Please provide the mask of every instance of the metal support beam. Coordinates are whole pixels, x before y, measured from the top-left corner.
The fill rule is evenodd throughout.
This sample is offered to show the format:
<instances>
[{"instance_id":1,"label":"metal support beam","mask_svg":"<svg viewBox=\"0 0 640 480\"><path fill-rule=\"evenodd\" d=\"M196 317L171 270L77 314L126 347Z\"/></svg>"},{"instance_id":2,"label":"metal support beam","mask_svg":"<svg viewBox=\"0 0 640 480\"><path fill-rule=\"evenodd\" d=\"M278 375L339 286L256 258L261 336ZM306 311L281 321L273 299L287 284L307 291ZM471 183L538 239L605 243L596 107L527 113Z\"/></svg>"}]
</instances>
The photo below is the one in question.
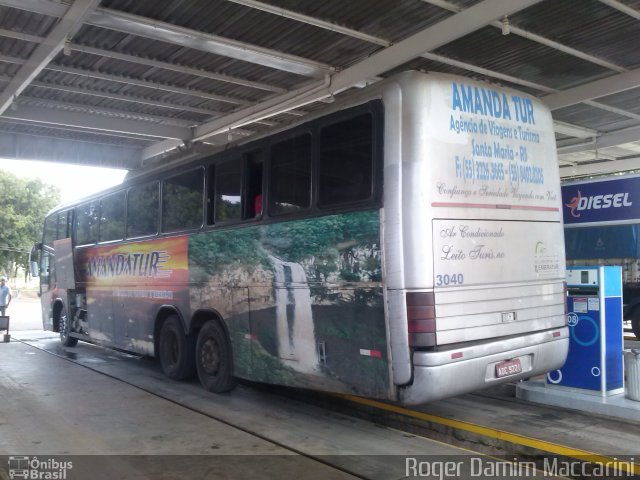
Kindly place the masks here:
<instances>
[{"instance_id":1,"label":"metal support beam","mask_svg":"<svg viewBox=\"0 0 640 480\"><path fill-rule=\"evenodd\" d=\"M334 70L331 66L292 55L214 35L204 33L182 27L119 11L106 9L99 9L86 20L88 24L186 47L248 62L309 77L319 77Z\"/></svg>"},{"instance_id":2,"label":"metal support beam","mask_svg":"<svg viewBox=\"0 0 640 480\"><path fill-rule=\"evenodd\" d=\"M58 18L63 16L67 13L69 6L61 2L57 2L46 0L0 0L0 5L13 8Z\"/></svg>"},{"instance_id":3,"label":"metal support beam","mask_svg":"<svg viewBox=\"0 0 640 480\"><path fill-rule=\"evenodd\" d=\"M636 142L640 141L640 126L636 126L602 134L595 139L597 140L590 142L584 142L572 145L562 146L557 149L559 154L583 152L621 145L628 143Z\"/></svg>"},{"instance_id":4,"label":"metal support beam","mask_svg":"<svg viewBox=\"0 0 640 480\"><path fill-rule=\"evenodd\" d=\"M370 35L326 21L269 4L254 0L228 0L228 1L248 7L266 12L303 23L342 34L353 38L384 47L388 47L393 43L384 39Z\"/></svg>"},{"instance_id":5,"label":"metal support beam","mask_svg":"<svg viewBox=\"0 0 640 480\"><path fill-rule=\"evenodd\" d=\"M143 98L117 94L75 87L66 86L36 81L32 81L30 85L43 88L62 91L70 93L106 98L152 106L201 114L210 117L220 116L221 112L196 107L192 107L173 103L154 100L150 100ZM0 74L0 81L10 82L12 78Z\"/></svg>"},{"instance_id":6,"label":"metal support beam","mask_svg":"<svg viewBox=\"0 0 640 480\"><path fill-rule=\"evenodd\" d=\"M636 20L640 20L640 11L637 10L619 1L615 0L600 0L600 2L623 13L632 17L636 19Z\"/></svg>"},{"instance_id":7,"label":"metal support beam","mask_svg":"<svg viewBox=\"0 0 640 480\"><path fill-rule=\"evenodd\" d=\"M9 159L24 160L37 160L124 169L133 169L139 167L139 148L96 142L90 142L48 137L40 134L35 135L0 132L0 157Z\"/></svg>"},{"instance_id":8,"label":"metal support beam","mask_svg":"<svg viewBox=\"0 0 640 480\"><path fill-rule=\"evenodd\" d=\"M233 98L204 92L198 90L190 89L148 81L88 70L63 66L50 65L45 68L48 70L71 74L115 82L174 93L181 95L196 97L215 101L237 105L248 106L250 102L243 100Z\"/></svg>"},{"instance_id":9,"label":"metal support beam","mask_svg":"<svg viewBox=\"0 0 640 480\"><path fill-rule=\"evenodd\" d=\"M554 120L553 123L555 133L578 138L595 138L599 133L595 130L582 127Z\"/></svg>"},{"instance_id":10,"label":"metal support beam","mask_svg":"<svg viewBox=\"0 0 640 480\"><path fill-rule=\"evenodd\" d=\"M541 99L548 105L551 110L556 110L568 106L619 92L636 88L640 86L640 68L615 75L545 96Z\"/></svg>"},{"instance_id":11,"label":"metal support beam","mask_svg":"<svg viewBox=\"0 0 640 480\"><path fill-rule=\"evenodd\" d=\"M582 103L584 103L587 105L622 116L629 118L635 119L636 120L640 120L640 114L636 114L632 112L622 109L614 107L604 104L600 102L590 101L586 101Z\"/></svg>"},{"instance_id":12,"label":"metal support beam","mask_svg":"<svg viewBox=\"0 0 640 480\"><path fill-rule=\"evenodd\" d=\"M73 36L96 7L100 4L100 0L76 0L67 11L47 37L45 42L40 44L10 83L0 95L0 115L8 109L11 104L30 83L64 46L65 41Z\"/></svg>"},{"instance_id":13,"label":"metal support beam","mask_svg":"<svg viewBox=\"0 0 640 480\"><path fill-rule=\"evenodd\" d=\"M116 59L142 65L186 74L194 76L242 86L252 88L263 91L278 93L283 93L287 90L278 87L260 82L253 81L233 76L215 73L207 71L147 58L122 53L118 52L74 44L70 45L71 50L103 57Z\"/></svg>"},{"instance_id":14,"label":"metal support beam","mask_svg":"<svg viewBox=\"0 0 640 480\"><path fill-rule=\"evenodd\" d=\"M111 117L116 121L121 118L149 123L175 126L185 128L190 128L197 122L177 118L161 116L116 109L83 104L57 101L49 99L30 97L23 94L17 101L18 109L23 105L45 108L55 108L62 111L66 110L89 114L97 114Z\"/></svg>"},{"instance_id":15,"label":"metal support beam","mask_svg":"<svg viewBox=\"0 0 640 480\"><path fill-rule=\"evenodd\" d=\"M630 159L593 163L582 165L578 165L563 167L559 169L561 178L563 179L567 178L592 175L608 174L634 170L640 170L640 157L630 158Z\"/></svg>"},{"instance_id":16,"label":"metal support beam","mask_svg":"<svg viewBox=\"0 0 640 480\"><path fill-rule=\"evenodd\" d=\"M0 118L5 119L27 121L42 124L63 125L65 126L104 132L131 133L147 137L164 139L169 138L179 139L186 138L190 135L190 130L186 128L154 124L127 119L119 119L115 121L111 117L68 111L45 109L22 104L17 110L8 109Z\"/></svg>"}]
</instances>

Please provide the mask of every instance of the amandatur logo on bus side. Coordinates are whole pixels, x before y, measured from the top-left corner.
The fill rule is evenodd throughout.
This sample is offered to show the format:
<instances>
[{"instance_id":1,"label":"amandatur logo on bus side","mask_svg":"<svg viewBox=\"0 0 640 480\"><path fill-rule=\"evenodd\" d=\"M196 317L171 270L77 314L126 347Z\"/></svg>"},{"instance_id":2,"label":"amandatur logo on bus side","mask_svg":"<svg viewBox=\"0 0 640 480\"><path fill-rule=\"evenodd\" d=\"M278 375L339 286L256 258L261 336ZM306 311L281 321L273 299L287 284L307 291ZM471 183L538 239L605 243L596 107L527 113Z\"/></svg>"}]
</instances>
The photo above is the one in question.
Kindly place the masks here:
<instances>
[{"instance_id":1,"label":"amandatur logo on bus side","mask_svg":"<svg viewBox=\"0 0 640 480\"><path fill-rule=\"evenodd\" d=\"M147 277L157 277L162 276L158 273L162 268L163 264L168 260L169 256L166 251L154 251L147 253L130 253L124 254L120 253L112 255L100 256L93 256L88 258L86 264L86 272L89 277L107 277L124 276Z\"/></svg>"},{"instance_id":2,"label":"amandatur logo on bus side","mask_svg":"<svg viewBox=\"0 0 640 480\"><path fill-rule=\"evenodd\" d=\"M632 206L632 202L628 198L628 193L624 192L613 194L586 196L582 196L581 192L579 189L576 196L571 198L571 201L567 204L564 205L569 208L572 216L576 218L580 217L580 211L614 208L616 208Z\"/></svg>"}]
</instances>

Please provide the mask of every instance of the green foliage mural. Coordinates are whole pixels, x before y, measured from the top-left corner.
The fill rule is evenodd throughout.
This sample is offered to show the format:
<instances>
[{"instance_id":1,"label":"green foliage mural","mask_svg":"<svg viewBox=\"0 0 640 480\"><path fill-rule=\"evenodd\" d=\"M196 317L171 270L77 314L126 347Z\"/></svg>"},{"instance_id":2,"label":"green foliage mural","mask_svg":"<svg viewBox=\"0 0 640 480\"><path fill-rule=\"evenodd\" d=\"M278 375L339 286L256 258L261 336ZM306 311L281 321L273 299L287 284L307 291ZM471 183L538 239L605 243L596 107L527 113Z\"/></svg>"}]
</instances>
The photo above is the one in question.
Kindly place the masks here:
<instances>
[{"instance_id":1,"label":"green foliage mural","mask_svg":"<svg viewBox=\"0 0 640 480\"><path fill-rule=\"evenodd\" d=\"M379 216L377 211L359 212L242 228L194 236L190 241L190 260L198 273L194 280L201 281L228 268L244 269L251 274L258 264L271 270L270 254L285 261L301 263L306 270L309 283L323 283L338 275L337 283L377 282L381 281L381 269L379 251Z\"/></svg>"},{"instance_id":2,"label":"green foliage mural","mask_svg":"<svg viewBox=\"0 0 640 480\"><path fill-rule=\"evenodd\" d=\"M389 383L381 269L379 211L373 210L213 231L192 236L189 241L189 263L190 281L198 287L192 289L192 308L215 308L226 319L232 338L236 373L244 378L278 384L386 397ZM375 351L375 357L363 355L362 351Z\"/></svg>"},{"instance_id":3,"label":"green foliage mural","mask_svg":"<svg viewBox=\"0 0 640 480\"><path fill-rule=\"evenodd\" d=\"M239 269L251 272L259 265L270 266L267 253L260 246L260 232L258 227L250 227L207 234L196 235L190 238L189 247L190 274L192 279L197 282L204 282L211 276L218 275L226 269Z\"/></svg>"}]
</instances>

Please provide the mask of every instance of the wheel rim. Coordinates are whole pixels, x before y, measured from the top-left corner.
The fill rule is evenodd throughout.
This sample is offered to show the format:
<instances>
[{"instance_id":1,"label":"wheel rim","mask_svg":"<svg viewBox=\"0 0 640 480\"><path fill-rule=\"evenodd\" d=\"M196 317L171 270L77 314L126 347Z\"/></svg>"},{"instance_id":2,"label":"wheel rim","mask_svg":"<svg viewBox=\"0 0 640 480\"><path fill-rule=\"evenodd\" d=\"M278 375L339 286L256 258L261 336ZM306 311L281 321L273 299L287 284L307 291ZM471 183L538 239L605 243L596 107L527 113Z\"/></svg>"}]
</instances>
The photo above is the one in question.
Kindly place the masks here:
<instances>
[{"instance_id":1,"label":"wheel rim","mask_svg":"<svg viewBox=\"0 0 640 480\"><path fill-rule=\"evenodd\" d=\"M213 376L217 375L220 368L220 354L218 342L213 338L208 338L202 345L200 356L200 362L206 374Z\"/></svg>"},{"instance_id":2,"label":"wheel rim","mask_svg":"<svg viewBox=\"0 0 640 480\"><path fill-rule=\"evenodd\" d=\"M68 336L68 325L66 313L60 316L60 335L62 340L65 340Z\"/></svg>"}]
</instances>

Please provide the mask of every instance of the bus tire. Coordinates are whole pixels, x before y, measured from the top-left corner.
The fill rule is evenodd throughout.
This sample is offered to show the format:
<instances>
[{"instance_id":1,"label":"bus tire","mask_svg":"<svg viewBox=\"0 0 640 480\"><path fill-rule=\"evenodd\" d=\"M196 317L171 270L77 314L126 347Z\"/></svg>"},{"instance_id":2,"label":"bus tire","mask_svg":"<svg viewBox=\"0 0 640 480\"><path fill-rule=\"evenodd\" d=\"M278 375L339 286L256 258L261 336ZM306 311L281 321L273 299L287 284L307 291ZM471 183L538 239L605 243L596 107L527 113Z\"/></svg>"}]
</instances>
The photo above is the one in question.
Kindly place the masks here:
<instances>
[{"instance_id":1,"label":"bus tire","mask_svg":"<svg viewBox=\"0 0 640 480\"><path fill-rule=\"evenodd\" d=\"M68 347L75 347L78 342L78 338L70 336L70 324L66 310L63 306L59 314L59 326L60 340L63 346Z\"/></svg>"},{"instance_id":2,"label":"bus tire","mask_svg":"<svg viewBox=\"0 0 640 480\"><path fill-rule=\"evenodd\" d=\"M207 390L216 393L222 393L232 390L236 385L236 380L233 376L233 360L230 342L222 326L216 320L211 320L203 325L199 332L196 345L196 366L199 379L203 387Z\"/></svg>"},{"instance_id":3,"label":"bus tire","mask_svg":"<svg viewBox=\"0 0 640 480\"><path fill-rule=\"evenodd\" d=\"M159 351L159 358L163 372L169 378L173 380L182 380L193 377L195 373L195 369L194 346L193 337L185 335L184 330L177 315L174 314L167 317L162 326L160 332L160 337L158 345Z\"/></svg>"}]
</instances>

